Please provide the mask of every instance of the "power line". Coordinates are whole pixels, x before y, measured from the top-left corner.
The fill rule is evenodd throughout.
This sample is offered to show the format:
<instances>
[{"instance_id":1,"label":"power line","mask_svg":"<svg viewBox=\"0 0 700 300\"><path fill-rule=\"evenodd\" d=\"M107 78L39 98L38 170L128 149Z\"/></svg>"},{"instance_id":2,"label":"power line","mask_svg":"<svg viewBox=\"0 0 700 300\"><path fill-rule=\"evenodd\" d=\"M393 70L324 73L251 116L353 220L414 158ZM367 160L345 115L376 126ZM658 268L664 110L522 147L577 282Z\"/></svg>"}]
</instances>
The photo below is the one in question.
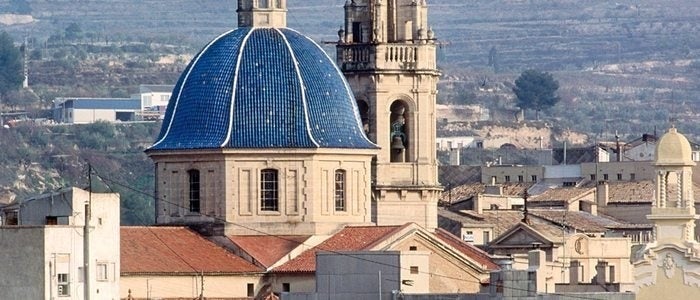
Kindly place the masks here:
<instances>
[{"instance_id":1,"label":"power line","mask_svg":"<svg viewBox=\"0 0 700 300\"><path fill-rule=\"evenodd\" d=\"M208 217L218 221L240 227L267 236L273 237L299 245L307 246L311 249L315 248L319 250L360 260L384 266L401 269L409 271L409 268L399 266L392 264L376 261L331 249L324 249L318 245L311 245L298 241L286 238L282 236L268 233L258 229L228 221L216 216L212 216L199 212L191 212L201 216ZM182 205L160 198L152 194L137 189L117 181L112 180L101 175L94 169L93 170L100 179L152 198L155 201L161 201L179 208L186 209L190 209ZM430 272L420 272L428 275L448 279L470 283L483 284L479 281L471 280L447 275ZM163 244L196 272L198 271L183 258L179 255L152 231L151 226L143 226L150 230L159 240ZM548 293L546 294L575 299L582 299L595 300L600 299L581 296L558 293ZM493 284L498 287L519 291L535 292L528 289L524 289L515 287L508 287L501 285Z\"/></svg>"}]
</instances>

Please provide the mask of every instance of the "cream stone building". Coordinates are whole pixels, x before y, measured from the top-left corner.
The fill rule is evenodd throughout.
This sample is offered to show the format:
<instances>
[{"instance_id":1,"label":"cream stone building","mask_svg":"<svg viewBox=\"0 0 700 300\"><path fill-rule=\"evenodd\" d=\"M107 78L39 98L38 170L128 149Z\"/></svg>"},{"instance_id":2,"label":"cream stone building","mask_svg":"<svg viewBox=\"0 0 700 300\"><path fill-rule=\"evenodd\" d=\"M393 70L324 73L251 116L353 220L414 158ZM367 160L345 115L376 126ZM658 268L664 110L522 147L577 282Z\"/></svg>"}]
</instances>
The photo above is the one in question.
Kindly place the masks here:
<instances>
[{"instance_id":1,"label":"cream stone building","mask_svg":"<svg viewBox=\"0 0 700 300\"><path fill-rule=\"evenodd\" d=\"M672 128L661 137L657 144L655 156L656 179L655 199L650 213L647 217L654 225L653 241L635 253L633 263L638 299L662 299L671 295L675 298L696 298L700 293L700 246L695 237L695 221L699 217L696 215L692 181L692 168L695 164L691 157L692 150L689 142L676 128Z\"/></svg>"},{"instance_id":2,"label":"cream stone building","mask_svg":"<svg viewBox=\"0 0 700 300\"><path fill-rule=\"evenodd\" d=\"M371 222L371 161L379 148L365 136L356 103L347 83L333 62L315 42L286 26L286 1L239 1L239 28L225 33L210 42L194 59L175 86L158 140L147 152L156 165L157 221L162 224L202 224L216 231L224 230L226 234L288 234L301 235L328 234L347 224L367 224Z\"/></svg>"},{"instance_id":3,"label":"cream stone building","mask_svg":"<svg viewBox=\"0 0 700 300\"><path fill-rule=\"evenodd\" d=\"M338 32L337 63L347 79L357 101L364 128L370 139L381 148L376 157L373 192L376 203L376 223L382 225L392 225L415 222L428 229L436 229L437 200L442 189L437 179L436 138L436 106L437 84L440 74L437 68L435 35L428 23L428 7L425 0L407 0L385 1L354 0L345 2L345 26Z\"/></svg>"},{"instance_id":4,"label":"cream stone building","mask_svg":"<svg viewBox=\"0 0 700 300\"><path fill-rule=\"evenodd\" d=\"M192 266L168 267L159 273L159 266L125 265L123 295L146 296L145 280L157 277L159 284L181 285L182 297L193 297L198 266L203 280L213 276L216 285L226 279L247 292L204 291L204 297L265 297L272 293L315 291L317 280L314 260L317 251L399 251L403 266L392 266L415 283L410 289L415 292L479 292L488 278L488 271L497 268L488 254L437 229L437 200L442 188L437 180L435 105L439 73L435 63L436 49L434 36L427 23L427 4L423 1L402 0L390 2L353 0L345 4L345 27L339 34L337 66L314 41L286 26L286 1L238 0L238 28L222 34L203 47L186 68L174 88L158 138L146 152L155 163L156 191L156 223L162 226L193 228L207 239L247 262L243 263L208 250L201 255L220 255L218 259L235 264L228 269L202 263L184 247L170 247ZM122 230L122 240L129 234L149 235L149 230ZM155 251L147 261L160 261ZM124 257L140 259L132 250ZM158 297L176 297L163 291Z\"/></svg>"},{"instance_id":5,"label":"cream stone building","mask_svg":"<svg viewBox=\"0 0 700 300\"><path fill-rule=\"evenodd\" d=\"M0 299L55 299L76 300L89 298L94 299L119 299L120 266L119 221L119 195L111 193L93 193L77 188L65 188L58 191L22 200L0 208L0 262L2 266L0 274Z\"/></svg>"}]
</instances>

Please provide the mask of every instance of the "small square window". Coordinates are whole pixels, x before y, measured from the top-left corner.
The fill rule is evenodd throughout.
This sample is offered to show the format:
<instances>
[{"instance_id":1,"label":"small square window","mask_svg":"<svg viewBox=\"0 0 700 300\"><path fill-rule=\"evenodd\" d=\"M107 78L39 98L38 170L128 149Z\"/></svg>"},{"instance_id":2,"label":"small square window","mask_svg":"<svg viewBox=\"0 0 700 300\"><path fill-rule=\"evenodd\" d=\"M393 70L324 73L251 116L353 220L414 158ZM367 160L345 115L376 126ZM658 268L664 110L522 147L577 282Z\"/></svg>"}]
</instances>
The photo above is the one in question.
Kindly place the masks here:
<instances>
[{"instance_id":1,"label":"small square window","mask_svg":"<svg viewBox=\"0 0 700 300\"><path fill-rule=\"evenodd\" d=\"M283 283L282 286L282 291L285 292L290 292L291 290L290 283Z\"/></svg>"},{"instance_id":2,"label":"small square window","mask_svg":"<svg viewBox=\"0 0 700 300\"><path fill-rule=\"evenodd\" d=\"M57 293L59 297L65 297L70 296L70 291L69 274L65 273L58 273L57 276Z\"/></svg>"},{"instance_id":3,"label":"small square window","mask_svg":"<svg viewBox=\"0 0 700 300\"><path fill-rule=\"evenodd\" d=\"M410 274L418 274L419 272L419 267L417 266L411 266L410 269Z\"/></svg>"},{"instance_id":4,"label":"small square window","mask_svg":"<svg viewBox=\"0 0 700 300\"><path fill-rule=\"evenodd\" d=\"M630 176L630 180L633 181L636 179L635 173L631 173Z\"/></svg>"},{"instance_id":5,"label":"small square window","mask_svg":"<svg viewBox=\"0 0 700 300\"><path fill-rule=\"evenodd\" d=\"M108 265L105 263L97 263L96 268L96 280L99 281L107 281L108 279Z\"/></svg>"},{"instance_id":6,"label":"small square window","mask_svg":"<svg viewBox=\"0 0 700 300\"><path fill-rule=\"evenodd\" d=\"M532 183L533 182L537 182L537 175L532 175L531 178Z\"/></svg>"},{"instance_id":7,"label":"small square window","mask_svg":"<svg viewBox=\"0 0 700 300\"><path fill-rule=\"evenodd\" d=\"M506 175L505 178L505 182L510 182L510 176Z\"/></svg>"},{"instance_id":8,"label":"small square window","mask_svg":"<svg viewBox=\"0 0 700 300\"><path fill-rule=\"evenodd\" d=\"M609 180L609 178L608 174L603 174L603 180Z\"/></svg>"},{"instance_id":9,"label":"small square window","mask_svg":"<svg viewBox=\"0 0 700 300\"><path fill-rule=\"evenodd\" d=\"M594 174L590 174L590 179L591 181L595 181L596 179L596 175Z\"/></svg>"}]
</instances>

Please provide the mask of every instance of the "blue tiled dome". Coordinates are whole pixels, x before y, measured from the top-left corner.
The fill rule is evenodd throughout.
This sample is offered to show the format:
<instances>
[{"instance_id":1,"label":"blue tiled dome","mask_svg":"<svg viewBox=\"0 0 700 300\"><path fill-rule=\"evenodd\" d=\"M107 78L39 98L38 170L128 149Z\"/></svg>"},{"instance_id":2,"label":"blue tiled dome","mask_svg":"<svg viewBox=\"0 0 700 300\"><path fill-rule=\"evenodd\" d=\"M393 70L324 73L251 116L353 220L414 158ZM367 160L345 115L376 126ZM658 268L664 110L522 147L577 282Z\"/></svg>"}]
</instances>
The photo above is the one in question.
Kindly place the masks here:
<instances>
[{"instance_id":1,"label":"blue tiled dome","mask_svg":"<svg viewBox=\"0 0 700 300\"><path fill-rule=\"evenodd\" d=\"M157 150L212 149L219 148L377 148L365 137L355 100L345 79L333 62L318 45L308 38L291 29L242 27L228 32L213 40L192 60L178 80L169 103L158 139L150 149Z\"/></svg>"}]
</instances>

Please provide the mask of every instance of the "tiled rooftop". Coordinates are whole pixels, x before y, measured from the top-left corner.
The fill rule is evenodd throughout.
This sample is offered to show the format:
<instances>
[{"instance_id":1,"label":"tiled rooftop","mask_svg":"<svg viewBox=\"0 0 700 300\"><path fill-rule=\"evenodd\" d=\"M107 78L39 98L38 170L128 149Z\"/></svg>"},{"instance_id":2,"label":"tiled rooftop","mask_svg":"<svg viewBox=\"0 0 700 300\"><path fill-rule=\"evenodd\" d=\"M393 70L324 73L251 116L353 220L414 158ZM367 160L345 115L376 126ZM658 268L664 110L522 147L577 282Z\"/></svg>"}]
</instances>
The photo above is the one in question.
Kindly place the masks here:
<instances>
[{"instance_id":1,"label":"tiled rooftop","mask_svg":"<svg viewBox=\"0 0 700 300\"><path fill-rule=\"evenodd\" d=\"M575 198L580 197L587 193L594 191L592 188L566 187L559 187L555 188L549 189L540 194L532 196L527 201L540 202L544 201L547 202L556 201L560 201L565 202Z\"/></svg>"},{"instance_id":2,"label":"tiled rooftop","mask_svg":"<svg viewBox=\"0 0 700 300\"><path fill-rule=\"evenodd\" d=\"M607 230L607 226L616 226L620 224L618 221L608 218L600 216L596 216L586 212L577 211L555 210L530 210L530 215L535 216L539 218L553 223L558 226L565 226L580 232L604 232Z\"/></svg>"},{"instance_id":3,"label":"tiled rooftop","mask_svg":"<svg viewBox=\"0 0 700 300\"><path fill-rule=\"evenodd\" d=\"M654 199L654 194L655 184L651 180L647 181L616 182L608 182L609 203L651 203Z\"/></svg>"},{"instance_id":4,"label":"tiled rooftop","mask_svg":"<svg viewBox=\"0 0 700 300\"><path fill-rule=\"evenodd\" d=\"M182 227L121 227L121 273L126 274L190 273L241 273L262 272L263 270L207 240L190 229Z\"/></svg>"},{"instance_id":5,"label":"tiled rooftop","mask_svg":"<svg viewBox=\"0 0 700 300\"><path fill-rule=\"evenodd\" d=\"M465 200L477 195L485 193L486 185L482 183L468 183L453 188L449 190L444 191L441 195L440 201L449 203L453 203ZM526 190L534 184L532 183L526 183L512 182L508 183L498 184L503 187L503 196L510 196L519 197L523 195L525 190Z\"/></svg>"},{"instance_id":6,"label":"tiled rooftop","mask_svg":"<svg viewBox=\"0 0 700 300\"><path fill-rule=\"evenodd\" d=\"M265 267L269 267L278 261L309 238L309 236L267 236L229 236L228 238L235 244Z\"/></svg>"},{"instance_id":7,"label":"tiled rooftop","mask_svg":"<svg viewBox=\"0 0 700 300\"><path fill-rule=\"evenodd\" d=\"M488 254L482 250L477 248L476 247L461 240L450 233L444 230L438 228L434 234L442 241L448 244L464 254L465 255L471 258L488 270L494 270L499 269L498 265L494 262Z\"/></svg>"},{"instance_id":8,"label":"tiled rooftop","mask_svg":"<svg viewBox=\"0 0 700 300\"><path fill-rule=\"evenodd\" d=\"M328 239L317 246L304 252L298 256L284 264L274 269L273 272L278 272L282 273L293 272L293 273L302 272L308 273L315 272L316 266L315 256L317 251L329 251L333 252L342 251L353 251L366 250L384 238L401 229L403 226L359 226L357 227L346 227Z\"/></svg>"}]
</instances>

